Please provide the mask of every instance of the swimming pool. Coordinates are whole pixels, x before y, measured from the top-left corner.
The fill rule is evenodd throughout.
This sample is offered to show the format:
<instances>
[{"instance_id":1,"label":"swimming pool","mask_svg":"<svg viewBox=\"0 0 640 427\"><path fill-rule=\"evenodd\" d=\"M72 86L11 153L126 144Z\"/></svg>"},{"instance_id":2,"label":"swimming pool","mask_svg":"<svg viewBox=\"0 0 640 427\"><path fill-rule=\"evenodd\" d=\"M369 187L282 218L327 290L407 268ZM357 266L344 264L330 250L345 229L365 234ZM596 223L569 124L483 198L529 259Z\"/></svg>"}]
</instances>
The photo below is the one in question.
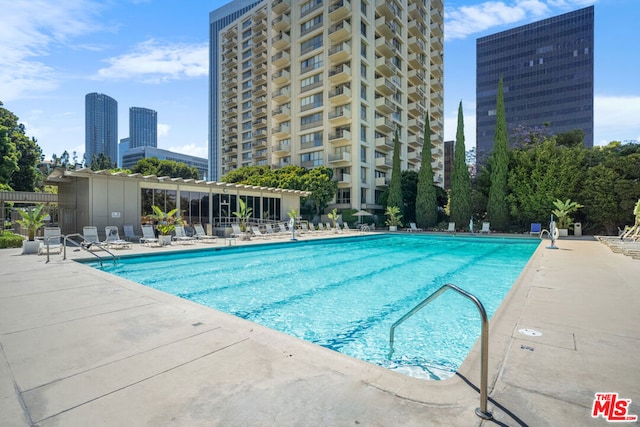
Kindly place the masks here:
<instances>
[{"instance_id":1,"label":"swimming pool","mask_svg":"<svg viewBox=\"0 0 640 427\"><path fill-rule=\"evenodd\" d=\"M389 327L409 310L445 283L452 283L477 296L484 305L489 316L493 314L539 244L539 240L449 236L387 234L370 236L281 243L122 258L116 266L105 266L102 270L246 319L351 356L420 378L440 379L452 376L480 335L480 318L476 308L467 300L452 292L447 292L396 330L393 359L387 360Z\"/></svg>"}]
</instances>

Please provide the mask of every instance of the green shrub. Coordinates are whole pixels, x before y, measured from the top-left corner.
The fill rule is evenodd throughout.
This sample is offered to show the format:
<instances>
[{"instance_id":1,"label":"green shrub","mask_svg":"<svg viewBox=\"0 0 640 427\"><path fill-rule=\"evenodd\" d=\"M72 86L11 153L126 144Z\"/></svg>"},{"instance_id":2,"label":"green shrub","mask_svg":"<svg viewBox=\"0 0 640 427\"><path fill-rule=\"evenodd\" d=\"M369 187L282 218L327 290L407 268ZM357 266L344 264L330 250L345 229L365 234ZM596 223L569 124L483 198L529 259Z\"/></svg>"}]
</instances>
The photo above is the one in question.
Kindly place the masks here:
<instances>
[{"instance_id":1,"label":"green shrub","mask_svg":"<svg viewBox=\"0 0 640 427\"><path fill-rule=\"evenodd\" d=\"M4 233L0 233L0 249L7 248L18 248L22 247L22 243L24 239L24 236L17 235L11 232L5 231Z\"/></svg>"}]
</instances>

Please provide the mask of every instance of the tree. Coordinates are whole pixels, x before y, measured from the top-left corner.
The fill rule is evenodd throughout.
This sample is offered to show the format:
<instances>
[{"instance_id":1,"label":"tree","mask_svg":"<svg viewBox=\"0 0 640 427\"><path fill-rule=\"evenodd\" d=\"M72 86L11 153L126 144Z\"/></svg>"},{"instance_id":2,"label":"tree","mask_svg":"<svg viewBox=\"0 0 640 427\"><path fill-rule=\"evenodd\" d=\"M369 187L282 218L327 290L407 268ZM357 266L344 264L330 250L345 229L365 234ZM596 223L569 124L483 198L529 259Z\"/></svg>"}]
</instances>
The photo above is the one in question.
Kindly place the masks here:
<instances>
[{"instance_id":1,"label":"tree","mask_svg":"<svg viewBox=\"0 0 640 427\"><path fill-rule=\"evenodd\" d=\"M411 170L402 171L401 187L403 203L405 210L404 218L406 222L416 222L416 206L418 186L418 172Z\"/></svg>"},{"instance_id":2,"label":"tree","mask_svg":"<svg viewBox=\"0 0 640 427\"><path fill-rule=\"evenodd\" d=\"M114 168L115 166L111 161L110 157L101 152L97 155L93 154L91 157L90 168L95 171L102 170L109 170ZM60 162L61 167L63 159L61 156ZM68 164L68 153L66 160Z\"/></svg>"},{"instance_id":3,"label":"tree","mask_svg":"<svg viewBox=\"0 0 640 427\"><path fill-rule=\"evenodd\" d=\"M14 137L18 154L18 170L12 175L11 186L16 191L21 191L34 192L36 188L40 188L38 182L42 180L43 176L37 167L42 155L41 149L34 138L29 139L25 134L19 134Z\"/></svg>"},{"instance_id":4,"label":"tree","mask_svg":"<svg viewBox=\"0 0 640 427\"><path fill-rule=\"evenodd\" d=\"M9 186L12 176L18 169L18 158L15 146L9 135L9 130L7 127L0 125L0 183Z\"/></svg>"},{"instance_id":5,"label":"tree","mask_svg":"<svg viewBox=\"0 0 640 427\"><path fill-rule=\"evenodd\" d=\"M422 160L418 178L417 192L415 205L416 219L418 226L424 228L436 226L438 219L438 210L436 192L434 185L434 175L431 162L431 134L429 116L427 111L425 122L423 144L421 156Z\"/></svg>"},{"instance_id":6,"label":"tree","mask_svg":"<svg viewBox=\"0 0 640 427\"><path fill-rule=\"evenodd\" d=\"M195 167L191 167L183 163L170 160L160 160L156 157L152 157L139 160L131 169L131 173L139 173L143 175L169 176L174 178L193 179L199 179L199 173Z\"/></svg>"},{"instance_id":7,"label":"tree","mask_svg":"<svg viewBox=\"0 0 640 427\"><path fill-rule=\"evenodd\" d=\"M509 160L506 122L503 91L503 81L501 77L498 83L498 89L496 111L496 124L493 150L491 156L491 183L487 205L487 213L492 226L495 230L506 231L509 227L509 211L507 203L507 183Z\"/></svg>"},{"instance_id":8,"label":"tree","mask_svg":"<svg viewBox=\"0 0 640 427\"><path fill-rule=\"evenodd\" d=\"M464 125L462 103L460 100L458 111L458 116L456 138L454 149L454 161L452 175L452 182L450 200L450 217L451 221L459 225L468 223L472 213L471 206L471 184L465 156L465 148Z\"/></svg>"},{"instance_id":9,"label":"tree","mask_svg":"<svg viewBox=\"0 0 640 427\"><path fill-rule=\"evenodd\" d=\"M302 185L304 190L312 192L311 196L307 197L306 200L310 201L314 208L316 215L320 215L324 209L328 206L328 204L335 196L337 189L337 182L333 180L333 169L322 166L311 169L302 176Z\"/></svg>"},{"instance_id":10,"label":"tree","mask_svg":"<svg viewBox=\"0 0 640 427\"><path fill-rule=\"evenodd\" d=\"M399 208L401 215L404 207L402 198L401 177L400 152L400 144L398 134L398 129L396 129L395 133L393 157L392 164L392 171L391 180L389 188L389 196L387 202L387 207L391 206L395 206Z\"/></svg>"}]
</instances>

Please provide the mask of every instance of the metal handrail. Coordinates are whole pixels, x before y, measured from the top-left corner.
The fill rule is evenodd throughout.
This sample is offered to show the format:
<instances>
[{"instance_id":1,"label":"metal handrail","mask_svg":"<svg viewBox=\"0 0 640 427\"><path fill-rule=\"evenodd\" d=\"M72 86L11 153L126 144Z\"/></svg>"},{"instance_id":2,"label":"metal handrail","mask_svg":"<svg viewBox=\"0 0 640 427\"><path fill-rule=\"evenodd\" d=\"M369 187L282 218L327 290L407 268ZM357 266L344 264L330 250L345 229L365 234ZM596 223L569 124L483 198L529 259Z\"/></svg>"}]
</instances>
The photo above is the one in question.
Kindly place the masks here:
<instances>
[{"instance_id":1,"label":"metal handrail","mask_svg":"<svg viewBox=\"0 0 640 427\"><path fill-rule=\"evenodd\" d=\"M451 289L471 300L479 310L482 322L481 333L481 373L480 396L480 407L475 410L476 415L484 419L488 420L493 418L492 414L487 410L487 404L488 396L487 392L488 374L488 321L486 311L483 305L475 296L460 288L452 284L445 284L412 309L390 327L390 349L387 357L391 359L393 352L394 336L396 327L398 326L447 290Z\"/></svg>"},{"instance_id":2,"label":"metal handrail","mask_svg":"<svg viewBox=\"0 0 640 427\"><path fill-rule=\"evenodd\" d=\"M49 263L50 261L50 239L54 238L58 238L58 239L63 236L60 234L61 235L57 235L49 236L45 239L47 252L47 258L46 263Z\"/></svg>"},{"instance_id":3,"label":"metal handrail","mask_svg":"<svg viewBox=\"0 0 640 427\"><path fill-rule=\"evenodd\" d=\"M102 257L95 253L91 251L87 248L73 240L68 239L71 237L80 237L84 240L86 240L82 234L78 233L67 235L64 237L63 248L63 260L66 260L66 249L68 240L78 247L84 250L88 253L98 258L101 267L103 267ZM100 245L97 245L98 248L108 253L112 257L114 265L116 264L117 258L114 254L107 249Z\"/></svg>"}]
</instances>

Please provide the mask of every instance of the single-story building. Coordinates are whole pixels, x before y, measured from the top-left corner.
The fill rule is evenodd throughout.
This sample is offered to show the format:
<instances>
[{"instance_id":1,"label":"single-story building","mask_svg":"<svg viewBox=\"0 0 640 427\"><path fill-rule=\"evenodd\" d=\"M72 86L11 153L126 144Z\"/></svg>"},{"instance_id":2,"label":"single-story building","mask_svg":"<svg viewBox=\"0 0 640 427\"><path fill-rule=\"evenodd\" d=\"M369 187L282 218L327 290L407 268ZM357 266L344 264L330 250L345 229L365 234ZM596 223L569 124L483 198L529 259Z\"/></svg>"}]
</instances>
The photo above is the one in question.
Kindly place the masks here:
<instances>
[{"instance_id":1,"label":"single-story building","mask_svg":"<svg viewBox=\"0 0 640 427\"><path fill-rule=\"evenodd\" d=\"M287 212L293 209L300 211L300 198L310 196L311 192L200 180L130 174L124 172L94 171L88 168L76 170L55 169L47 178L46 184L58 186L59 225L63 234L81 233L84 226L96 226L102 233L107 225L116 225L122 230L124 225L133 224L136 234L141 234L141 224L147 222L153 205L158 205L165 213L177 207L183 221L188 225L200 223L211 233L223 236L229 233L229 224L238 220L232 213L239 211L239 199L243 200L252 210L252 221L256 223L271 221L289 221Z\"/></svg>"}]
</instances>

